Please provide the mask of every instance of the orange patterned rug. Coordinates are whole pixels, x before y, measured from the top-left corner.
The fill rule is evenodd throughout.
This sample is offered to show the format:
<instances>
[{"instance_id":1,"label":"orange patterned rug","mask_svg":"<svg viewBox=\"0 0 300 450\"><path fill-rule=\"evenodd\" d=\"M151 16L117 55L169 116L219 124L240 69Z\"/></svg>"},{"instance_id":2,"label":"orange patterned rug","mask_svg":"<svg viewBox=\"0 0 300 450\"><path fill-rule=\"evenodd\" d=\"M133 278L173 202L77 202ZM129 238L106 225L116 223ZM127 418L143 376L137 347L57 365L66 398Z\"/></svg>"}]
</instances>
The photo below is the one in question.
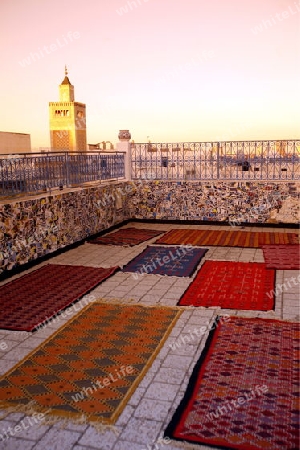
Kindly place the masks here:
<instances>
[{"instance_id":1,"label":"orange patterned rug","mask_svg":"<svg viewBox=\"0 0 300 450\"><path fill-rule=\"evenodd\" d=\"M182 245L211 246L221 246L240 247L259 248L264 245L277 244L299 244L299 238L297 233L264 232L260 232L228 230L203 230L181 229L173 229L166 233L154 243L157 244Z\"/></svg>"},{"instance_id":2,"label":"orange patterned rug","mask_svg":"<svg viewBox=\"0 0 300 450\"><path fill-rule=\"evenodd\" d=\"M118 417L164 343L181 312L179 308L161 307L148 307L139 305L109 304L97 302L88 306L0 379L0 395L1 407L12 407L16 411L20 411L27 405L34 403L33 409L37 412L47 412L46 417L77 419L84 417L86 422L113 424Z\"/></svg>"}]
</instances>

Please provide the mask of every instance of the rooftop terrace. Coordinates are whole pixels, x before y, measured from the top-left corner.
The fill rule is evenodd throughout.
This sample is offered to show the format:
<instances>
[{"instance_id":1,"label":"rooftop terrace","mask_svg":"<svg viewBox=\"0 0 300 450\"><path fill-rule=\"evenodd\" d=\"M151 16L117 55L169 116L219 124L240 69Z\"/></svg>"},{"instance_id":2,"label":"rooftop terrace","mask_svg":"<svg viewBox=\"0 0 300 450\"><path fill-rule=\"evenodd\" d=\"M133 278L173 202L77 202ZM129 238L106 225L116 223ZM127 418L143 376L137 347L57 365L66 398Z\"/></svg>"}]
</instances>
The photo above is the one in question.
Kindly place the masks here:
<instances>
[{"instance_id":1,"label":"rooftop terrace","mask_svg":"<svg viewBox=\"0 0 300 450\"><path fill-rule=\"evenodd\" d=\"M0 435L9 437L0 439L0 450L22 450L56 449L71 450L143 450L147 449L176 450L183 448L187 450L207 449L212 447L174 441L162 436L185 392L193 369L205 346L208 335L208 331L201 336L193 335L193 339L189 338L192 328L204 326L209 331L218 316L253 317L275 319L286 321L299 321L299 285L298 270L276 270L276 294L275 309L268 312L230 309L194 307L182 307L182 314L172 328L168 337L127 402L121 414L113 425L101 430L97 429L88 423L76 424L71 421L60 420L53 424L46 413L44 419L38 423L33 421L32 413L1 411ZM191 277L162 276L149 273L135 278L132 273L119 271L90 292L95 298L100 299L109 304L138 305L169 307L174 307L196 275L196 271ZM158 238L131 247L124 247L105 245L94 245L84 242L76 247L52 256L49 260L39 262L33 267L2 281L1 285L48 264L102 267L124 266ZM49 320L45 327L33 332L0 330L0 366L2 375L12 368L31 352L37 348L76 315L83 306L79 301L76 307L71 306L53 321ZM197 270L208 260L250 262L262 263L264 259L262 248L247 248L212 246L204 246L209 249ZM163 223L129 223L120 228L136 227L166 231L171 229L212 230L232 230L231 226L211 225L191 225ZM241 231L282 232L292 232L287 228L272 228L271 223L268 228L248 225ZM272 378L268 378L266 384L271 383ZM13 435L7 431L14 430ZM297 279L296 283L290 280Z\"/></svg>"},{"instance_id":2,"label":"rooftop terrace","mask_svg":"<svg viewBox=\"0 0 300 450\"><path fill-rule=\"evenodd\" d=\"M2 327L0 331L0 450L152 450L207 449L222 443L211 439L220 425L221 437L227 435L227 448L247 449L294 450L298 423L292 418L297 409L290 392L293 366L291 329L299 319L299 274L297 262L299 211L299 140L198 143L129 143L130 133L123 129L117 150L72 154L67 152L33 155L8 155L0 160L0 292ZM201 387L202 403L199 397L196 403L202 412L208 408L209 414L196 422L196 429L210 416L205 439L199 443L176 440L168 427L189 391L197 370L203 369L208 354L216 355L217 367L205 373L205 378L213 381L208 391ZM163 234L173 229L173 240L166 235L160 246L156 236L132 246L92 244L88 241L117 228L125 230L132 227L147 235L150 230ZM250 318L265 319L264 324L273 324L274 330L263 334L260 320L252 336L243 335L239 328L220 343L226 354L216 353L216 338L232 324L249 326ZM221 412L238 399L251 388L266 388L261 400L265 407L260 414L260 397L242 407L234 406L237 416L230 420ZM275 244L273 250L284 243L284 257L275 257L279 268L268 269L265 264L267 258L262 242ZM184 229L202 234L203 241L184 239ZM105 281L100 282L100 269L112 269ZM230 383L232 372L238 380L239 390L235 391ZM242 444L239 434L248 432L253 437ZM131 239L138 239L139 231L132 230ZM61 275L80 269L80 275ZM289 405L286 412L274 405ZM277 326L287 327L285 332L277 331ZM249 341L253 347L244 353ZM214 388L220 391L211 399Z\"/></svg>"}]
</instances>

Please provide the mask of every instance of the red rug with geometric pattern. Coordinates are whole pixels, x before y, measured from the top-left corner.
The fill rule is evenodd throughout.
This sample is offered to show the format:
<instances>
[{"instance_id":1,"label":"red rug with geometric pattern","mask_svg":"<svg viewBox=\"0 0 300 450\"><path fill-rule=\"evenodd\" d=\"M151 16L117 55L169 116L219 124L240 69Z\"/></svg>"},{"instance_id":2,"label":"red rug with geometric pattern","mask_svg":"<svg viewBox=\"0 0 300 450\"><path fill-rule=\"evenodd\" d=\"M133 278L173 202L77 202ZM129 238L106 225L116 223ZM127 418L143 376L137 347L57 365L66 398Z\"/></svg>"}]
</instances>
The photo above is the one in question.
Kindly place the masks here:
<instances>
[{"instance_id":1,"label":"red rug with geometric pattern","mask_svg":"<svg viewBox=\"0 0 300 450\"><path fill-rule=\"evenodd\" d=\"M0 328L13 330L32 331L44 322L79 299L103 281L115 273L120 267L104 268L98 268L82 266L62 265L49 264L44 266L39 269L7 283L0 287L1 310L0 311Z\"/></svg>"},{"instance_id":2,"label":"red rug with geometric pattern","mask_svg":"<svg viewBox=\"0 0 300 450\"><path fill-rule=\"evenodd\" d=\"M124 228L112 233L89 240L88 243L102 245L109 245L132 246L137 245L148 240L160 235L165 232L161 230L142 229L134 228Z\"/></svg>"},{"instance_id":3,"label":"red rug with geometric pattern","mask_svg":"<svg viewBox=\"0 0 300 450\"><path fill-rule=\"evenodd\" d=\"M271 268L279 270L296 270L300 269L300 245L266 245L262 247L262 248L266 265L267 268Z\"/></svg>"},{"instance_id":4,"label":"red rug with geometric pattern","mask_svg":"<svg viewBox=\"0 0 300 450\"><path fill-rule=\"evenodd\" d=\"M300 324L273 320L229 317L223 321L209 334L206 345L190 379L185 395L165 432L166 437L195 444L200 444L232 449L247 450L299 450L299 340Z\"/></svg>"},{"instance_id":5,"label":"red rug with geometric pattern","mask_svg":"<svg viewBox=\"0 0 300 450\"><path fill-rule=\"evenodd\" d=\"M209 260L204 262L200 270L179 301L177 305L184 306L221 307L227 309L252 310L257 310L266 311L274 309L275 271L271 269L267 270L264 263L231 262L227 261L213 261Z\"/></svg>"}]
</instances>

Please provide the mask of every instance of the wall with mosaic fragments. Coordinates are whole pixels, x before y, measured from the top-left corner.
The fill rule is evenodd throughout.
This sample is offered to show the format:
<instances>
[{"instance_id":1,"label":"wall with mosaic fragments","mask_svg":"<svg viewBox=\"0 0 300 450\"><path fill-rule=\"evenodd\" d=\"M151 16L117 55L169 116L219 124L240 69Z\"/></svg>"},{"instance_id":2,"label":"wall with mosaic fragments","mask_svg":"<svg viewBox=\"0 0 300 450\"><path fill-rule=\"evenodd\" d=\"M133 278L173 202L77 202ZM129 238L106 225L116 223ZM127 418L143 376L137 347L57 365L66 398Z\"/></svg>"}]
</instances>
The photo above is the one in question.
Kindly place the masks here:
<instances>
[{"instance_id":1,"label":"wall with mosaic fragments","mask_svg":"<svg viewBox=\"0 0 300 450\"><path fill-rule=\"evenodd\" d=\"M15 201L9 204L0 204L0 274L5 270L9 270L81 240L100 231L122 222L129 218L126 202L126 183L120 183L101 187L78 189L72 192L60 193L56 195L48 195L42 198L32 199L24 201Z\"/></svg>"},{"instance_id":2,"label":"wall with mosaic fragments","mask_svg":"<svg viewBox=\"0 0 300 450\"><path fill-rule=\"evenodd\" d=\"M71 192L64 192L24 201L15 201L9 204L0 204L0 274L5 270L9 270L77 242L130 218L144 219L217 221L229 221L234 226L242 222L255 223L299 223L299 198L300 184L292 183L222 182L196 182L188 181L180 182L144 180L142 181L122 182L105 186L77 189Z\"/></svg>"},{"instance_id":3,"label":"wall with mosaic fragments","mask_svg":"<svg viewBox=\"0 0 300 450\"><path fill-rule=\"evenodd\" d=\"M228 221L233 224L241 222L258 223L299 223L299 199L300 183L248 182L199 182L185 181L181 182L169 181L152 181L138 181L138 190L131 198L129 203L131 217L141 219L179 220Z\"/></svg>"}]
</instances>

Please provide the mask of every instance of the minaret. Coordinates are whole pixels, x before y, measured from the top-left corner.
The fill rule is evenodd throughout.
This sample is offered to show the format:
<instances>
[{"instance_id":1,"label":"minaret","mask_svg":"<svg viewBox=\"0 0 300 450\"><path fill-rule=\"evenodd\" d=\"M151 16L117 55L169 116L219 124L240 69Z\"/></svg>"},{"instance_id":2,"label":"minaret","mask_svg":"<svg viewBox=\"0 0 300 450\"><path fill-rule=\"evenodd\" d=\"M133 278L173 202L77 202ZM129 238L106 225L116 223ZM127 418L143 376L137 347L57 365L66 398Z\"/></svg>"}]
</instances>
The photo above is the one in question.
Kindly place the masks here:
<instances>
[{"instance_id":1,"label":"minaret","mask_svg":"<svg viewBox=\"0 0 300 450\"><path fill-rule=\"evenodd\" d=\"M50 129L51 151L87 151L86 138L86 104L75 102L74 91L74 87L69 80L67 68L65 66L65 77L59 87L59 102L49 102Z\"/></svg>"}]
</instances>

